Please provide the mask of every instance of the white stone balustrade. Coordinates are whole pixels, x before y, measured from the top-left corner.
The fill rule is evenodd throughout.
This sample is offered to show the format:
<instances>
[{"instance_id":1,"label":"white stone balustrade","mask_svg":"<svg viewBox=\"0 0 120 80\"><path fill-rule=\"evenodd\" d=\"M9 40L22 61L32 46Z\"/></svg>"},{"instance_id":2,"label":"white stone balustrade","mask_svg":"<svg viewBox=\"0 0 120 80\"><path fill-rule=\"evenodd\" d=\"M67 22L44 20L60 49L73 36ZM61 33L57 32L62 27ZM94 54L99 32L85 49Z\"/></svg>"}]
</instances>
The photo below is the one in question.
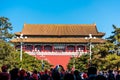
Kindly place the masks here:
<instances>
[{"instance_id":1,"label":"white stone balustrade","mask_svg":"<svg viewBox=\"0 0 120 80\"><path fill-rule=\"evenodd\" d=\"M36 54L41 56L44 55L44 56L47 55L60 55L73 56L79 56L83 54L87 54L87 52L37 52ZM25 52L30 55L35 55L34 52Z\"/></svg>"}]
</instances>

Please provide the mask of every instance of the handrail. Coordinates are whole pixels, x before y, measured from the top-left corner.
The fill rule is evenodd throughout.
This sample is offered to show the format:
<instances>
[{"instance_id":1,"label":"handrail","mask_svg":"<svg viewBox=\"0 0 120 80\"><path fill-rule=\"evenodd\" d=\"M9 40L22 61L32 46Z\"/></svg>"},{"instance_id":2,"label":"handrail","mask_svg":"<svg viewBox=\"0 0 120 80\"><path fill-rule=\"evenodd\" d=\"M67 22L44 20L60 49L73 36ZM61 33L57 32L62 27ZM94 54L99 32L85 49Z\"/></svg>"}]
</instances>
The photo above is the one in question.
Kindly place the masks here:
<instances>
[{"instance_id":1,"label":"handrail","mask_svg":"<svg viewBox=\"0 0 120 80\"><path fill-rule=\"evenodd\" d=\"M76 56L88 53L86 52L36 52L36 55L65 55L72 56ZM33 52L25 52L30 55L35 55L35 53Z\"/></svg>"}]
</instances>

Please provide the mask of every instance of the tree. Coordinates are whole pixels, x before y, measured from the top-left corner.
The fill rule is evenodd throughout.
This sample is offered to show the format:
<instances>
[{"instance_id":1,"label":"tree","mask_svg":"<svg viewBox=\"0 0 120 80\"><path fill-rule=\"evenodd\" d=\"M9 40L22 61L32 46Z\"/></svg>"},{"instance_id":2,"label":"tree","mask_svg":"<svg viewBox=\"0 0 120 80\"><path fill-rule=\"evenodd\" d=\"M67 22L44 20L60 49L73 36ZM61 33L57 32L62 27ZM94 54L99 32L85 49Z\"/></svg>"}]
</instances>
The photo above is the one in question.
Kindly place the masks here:
<instances>
[{"instance_id":1,"label":"tree","mask_svg":"<svg viewBox=\"0 0 120 80\"><path fill-rule=\"evenodd\" d=\"M92 48L92 51L94 55L100 55L101 58L105 58L107 54L108 55L110 53L114 53L114 48L115 48L114 44L106 40L107 41L103 44L97 44L93 47L95 48Z\"/></svg>"},{"instance_id":2,"label":"tree","mask_svg":"<svg viewBox=\"0 0 120 80\"><path fill-rule=\"evenodd\" d=\"M8 18L4 17L0 17L0 39L5 40L9 39L13 37L13 33L12 35L10 32L12 29L12 24L10 23Z\"/></svg>"},{"instance_id":3,"label":"tree","mask_svg":"<svg viewBox=\"0 0 120 80\"><path fill-rule=\"evenodd\" d=\"M68 64L67 66L70 71L73 67L74 65L75 67L75 69L82 71L86 71L89 66L89 55L87 54L88 55L83 55L79 57L75 57L71 58L71 59Z\"/></svg>"},{"instance_id":4,"label":"tree","mask_svg":"<svg viewBox=\"0 0 120 80\"><path fill-rule=\"evenodd\" d=\"M117 54L120 52L119 50L120 42L120 28L116 27L118 26L113 25L114 32L113 30L112 34L114 34L107 38L110 42L111 42L115 44L115 48L114 48Z\"/></svg>"},{"instance_id":5,"label":"tree","mask_svg":"<svg viewBox=\"0 0 120 80\"><path fill-rule=\"evenodd\" d=\"M15 48L10 45L11 44L4 42L6 41L0 40L1 41L0 44L0 66L4 65L4 64L8 65L10 69L15 68L13 67L21 68L31 71L35 69L41 71L39 70L50 69L51 65L46 61L44 59L43 63L44 61L44 69L42 69L42 61L40 60L35 60L35 57L31 56L26 53L23 52L23 59L21 62L19 56L20 52L15 50Z\"/></svg>"},{"instance_id":6,"label":"tree","mask_svg":"<svg viewBox=\"0 0 120 80\"><path fill-rule=\"evenodd\" d=\"M110 65L106 63L108 63L108 59L107 61L106 56L110 54L115 54L113 52L109 52L114 49L114 44L108 41L105 42L107 43L101 44L96 44L92 49L92 60L91 64L92 66L96 66L99 70L103 70L108 68L109 67L106 67ZM90 62L89 55L90 57L89 52L88 54L80 56L79 58L72 58L69 63L68 66L69 69L71 69L73 65L74 62L75 67L75 69L77 69L81 71L86 71L86 70L90 65L90 64L89 60ZM75 60L75 64L74 61L74 59Z\"/></svg>"},{"instance_id":7,"label":"tree","mask_svg":"<svg viewBox=\"0 0 120 80\"><path fill-rule=\"evenodd\" d=\"M96 46L92 49L93 55L92 59L93 63L92 61L93 65L94 65L100 70L107 69L106 64L107 66L107 62L106 59L105 59L107 55L116 53L114 51L114 46L115 48L114 44L109 41L105 40L107 41L103 44L99 44L95 45Z\"/></svg>"},{"instance_id":8,"label":"tree","mask_svg":"<svg viewBox=\"0 0 120 80\"><path fill-rule=\"evenodd\" d=\"M0 40L0 62L1 64L5 61L8 56L10 56L11 52L12 54L13 49L10 45L5 43L4 41Z\"/></svg>"},{"instance_id":9,"label":"tree","mask_svg":"<svg viewBox=\"0 0 120 80\"><path fill-rule=\"evenodd\" d=\"M116 27L118 26L112 25L114 30L112 33L112 34L114 34L107 38L107 39L113 43L117 44L115 43L120 42L120 28Z\"/></svg>"},{"instance_id":10,"label":"tree","mask_svg":"<svg viewBox=\"0 0 120 80\"><path fill-rule=\"evenodd\" d=\"M120 64L120 56L119 56L115 54L111 54L107 55L105 59L107 63L105 66L107 67L105 68L112 69L117 69L118 71Z\"/></svg>"}]
</instances>

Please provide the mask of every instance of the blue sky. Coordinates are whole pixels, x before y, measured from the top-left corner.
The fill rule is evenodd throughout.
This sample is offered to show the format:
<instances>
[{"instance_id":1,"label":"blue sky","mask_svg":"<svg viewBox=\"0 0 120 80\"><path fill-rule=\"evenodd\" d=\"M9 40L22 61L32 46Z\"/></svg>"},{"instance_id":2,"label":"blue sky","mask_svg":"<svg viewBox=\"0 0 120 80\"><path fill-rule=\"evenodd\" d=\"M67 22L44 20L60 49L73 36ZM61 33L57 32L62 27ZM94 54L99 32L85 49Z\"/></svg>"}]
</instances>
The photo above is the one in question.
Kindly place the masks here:
<instances>
[{"instance_id":1,"label":"blue sky","mask_svg":"<svg viewBox=\"0 0 120 80\"><path fill-rule=\"evenodd\" d=\"M113 29L112 24L115 24L118 28L120 25L120 0L1 0L0 3L0 16L4 16L9 18L13 26L13 30L12 33L16 32L20 32L22 30L23 26L24 23L29 24L91 24L96 23L97 27L99 32L103 32L106 33L105 38L110 36Z\"/></svg>"}]
</instances>

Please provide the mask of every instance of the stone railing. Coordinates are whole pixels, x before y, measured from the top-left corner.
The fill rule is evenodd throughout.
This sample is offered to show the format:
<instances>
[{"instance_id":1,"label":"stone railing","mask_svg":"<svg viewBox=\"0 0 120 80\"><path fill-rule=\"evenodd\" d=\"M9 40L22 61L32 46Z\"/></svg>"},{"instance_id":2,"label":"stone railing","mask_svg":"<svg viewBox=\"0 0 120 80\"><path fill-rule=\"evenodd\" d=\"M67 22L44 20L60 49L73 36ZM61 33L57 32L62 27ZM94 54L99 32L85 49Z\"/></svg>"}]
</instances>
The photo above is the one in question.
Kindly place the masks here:
<instances>
[{"instance_id":1,"label":"stone railing","mask_svg":"<svg viewBox=\"0 0 120 80\"><path fill-rule=\"evenodd\" d=\"M26 52L27 54L32 55L41 55L39 56L44 55L62 55L75 56L79 56L83 54L87 54L87 52Z\"/></svg>"}]
</instances>

